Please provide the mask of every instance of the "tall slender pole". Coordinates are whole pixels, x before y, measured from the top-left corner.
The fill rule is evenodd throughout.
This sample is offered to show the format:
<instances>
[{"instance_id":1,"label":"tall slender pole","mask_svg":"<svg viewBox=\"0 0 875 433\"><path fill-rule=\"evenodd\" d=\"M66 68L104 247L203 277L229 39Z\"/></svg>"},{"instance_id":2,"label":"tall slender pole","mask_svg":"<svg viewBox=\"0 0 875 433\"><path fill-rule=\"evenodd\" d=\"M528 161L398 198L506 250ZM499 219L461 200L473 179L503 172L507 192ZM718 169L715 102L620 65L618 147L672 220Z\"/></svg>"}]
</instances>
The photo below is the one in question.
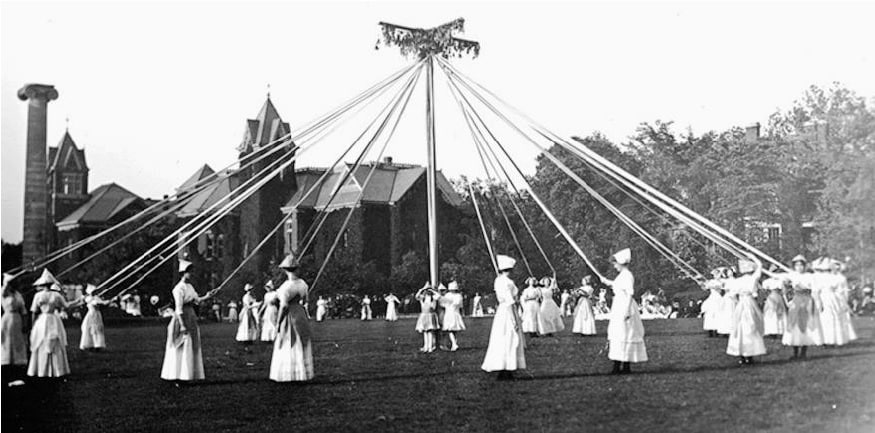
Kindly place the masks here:
<instances>
[{"instance_id":1,"label":"tall slender pole","mask_svg":"<svg viewBox=\"0 0 875 433\"><path fill-rule=\"evenodd\" d=\"M435 120L433 85L433 68L434 58L430 54L426 66L426 110L427 154L428 158L427 167L427 184L429 251L429 259L430 281L435 289L439 283L439 272L437 226L437 200L436 177L436 153Z\"/></svg>"}]
</instances>

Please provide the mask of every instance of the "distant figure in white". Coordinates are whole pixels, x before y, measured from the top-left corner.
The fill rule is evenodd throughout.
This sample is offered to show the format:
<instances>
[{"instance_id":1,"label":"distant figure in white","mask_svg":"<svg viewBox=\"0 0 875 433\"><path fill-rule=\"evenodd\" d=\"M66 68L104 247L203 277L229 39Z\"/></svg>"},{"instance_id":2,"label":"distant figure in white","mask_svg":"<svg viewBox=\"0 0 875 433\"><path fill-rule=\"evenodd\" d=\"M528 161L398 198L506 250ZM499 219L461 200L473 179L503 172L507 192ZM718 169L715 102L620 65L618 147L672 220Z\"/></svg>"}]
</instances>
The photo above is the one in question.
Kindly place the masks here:
<instances>
[{"instance_id":1,"label":"distant figure in white","mask_svg":"<svg viewBox=\"0 0 875 433\"><path fill-rule=\"evenodd\" d=\"M317 300L316 307L316 322L322 322L325 318L327 314L327 306L328 302L324 297L320 295Z\"/></svg>"},{"instance_id":2,"label":"distant figure in white","mask_svg":"<svg viewBox=\"0 0 875 433\"><path fill-rule=\"evenodd\" d=\"M644 339L644 328L641 319L638 306L634 299L634 277L628 267L631 261L631 251L627 248L613 254L613 264L618 273L615 280L602 279L603 283L611 287L614 295L609 315L608 334L609 349L608 356L613 362L612 374L626 374L631 372L630 364L634 362L644 362L648 361Z\"/></svg>"},{"instance_id":3,"label":"distant figure in white","mask_svg":"<svg viewBox=\"0 0 875 433\"><path fill-rule=\"evenodd\" d=\"M0 322L2 326L2 344L0 344L0 352L3 366L26 366L28 361L27 346L23 326L27 310L23 296L11 283L13 276L4 272L2 286L2 318ZM16 371L16 376L21 373Z\"/></svg>"},{"instance_id":4,"label":"distant figure in white","mask_svg":"<svg viewBox=\"0 0 875 433\"><path fill-rule=\"evenodd\" d=\"M493 321L488 345L484 361L481 368L488 372L498 372L497 380L513 380L513 371L526 368L526 363L524 350L525 342L517 309L518 301L518 289L510 277L513 268L515 264L515 260L508 256L498 255L496 259L499 271L494 283L494 288L498 304Z\"/></svg>"},{"instance_id":5,"label":"distant figure in white","mask_svg":"<svg viewBox=\"0 0 875 433\"><path fill-rule=\"evenodd\" d=\"M573 311L572 298L570 292L566 289L561 292L560 299L560 308L562 317L570 316L573 315Z\"/></svg>"},{"instance_id":6,"label":"distant figure in white","mask_svg":"<svg viewBox=\"0 0 875 433\"><path fill-rule=\"evenodd\" d=\"M188 381L201 380L205 379L199 329L194 306L212 297L216 293L212 290L203 296L199 296L190 282L193 268L191 261L179 260L180 281L172 290L174 309L168 328L168 333L163 364L161 374L162 379L172 381Z\"/></svg>"},{"instance_id":7,"label":"distant figure in white","mask_svg":"<svg viewBox=\"0 0 875 433\"><path fill-rule=\"evenodd\" d=\"M450 351L457 351L459 347L457 342L456 333L465 331L466 328L462 316L463 297L459 291L459 284L455 281L451 281L448 286L448 292L439 298L439 304L444 308L444 314L441 328L449 337L451 344Z\"/></svg>"},{"instance_id":8,"label":"distant figure in white","mask_svg":"<svg viewBox=\"0 0 875 433\"><path fill-rule=\"evenodd\" d=\"M820 308L820 322L823 335L823 345L829 345L842 346L857 338L856 333L850 320L849 306L847 302L847 281L844 276L839 273L833 273L834 261L829 258L821 258L813 263L812 287L818 297L815 302ZM841 269L840 261L836 266Z\"/></svg>"},{"instance_id":9,"label":"distant figure in white","mask_svg":"<svg viewBox=\"0 0 875 433\"><path fill-rule=\"evenodd\" d=\"M784 282L778 275L774 275L762 282L762 289L768 293L763 308L764 336L779 337L783 335L786 329L787 309L783 295L784 287ZM771 270L774 272L775 268Z\"/></svg>"},{"instance_id":10,"label":"distant figure in white","mask_svg":"<svg viewBox=\"0 0 875 433\"><path fill-rule=\"evenodd\" d=\"M96 287L89 283L86 288L86 294L84 301L87 306L87 312L81 324L80 350L101 350L106 347L104 329L104 324L101 312L101 307L111 302L103 300L94 294Z\"/></svg>"},{"instance_id":11,"label":"distant figure in white","mask_svg":"<svg viewBox=\"0 0 875 433\"><path fill-rule=\"evenodd\" d=\"M537 281L534 277L530 277L525 280L526 288L523 290L520 298L522 307L522 319L521 330L525 335L536 336L538 332L538 318L540 307L541 293L537 286Z\"/></svg>"},{"instance_id":12,"label":"distant figure in white","mask_svg":"<svg viewBox=\"0 0 875 433\"><path fill-rule=\"evenodd\" d=\"M259 340L258 317L257 312L259 309L260 305L252 294L253 285L247 283L244 287L244 294L242 298L238 329L236 336L236 341L240 342L249 343Z\"/></svg>"},{"instance_id":13,"label":"distant figure in white","mask_svg":"<svg viewBox=\"0 0 875 433\"><path fill-rule=\"evenodd\" d=\"M371 299L367 294L362 298L361 305L361 321L368 321L372 319Z\"/></svg>"},{"instance_id":14,"label":"distant figure in white","mask_svg":"<svg viewBox=\"0 0 875 433\"><path fill-rule=\"evenodd\" d=\"M592 300L594 293L594 289L591 283L591 276L587 275L581 280L581 287L574 292L578 297L577 307L574 313L572 332L581 335L596 335L596 328L595 317L592 304Z\"/></svg>"},{"instance_id":15,"label":"distant figure in white","mask_svg":"<svg viewBox=\"0 0 875 433\"><path fill-rule=\"evenodd\" d=\"M238 306L235 300L231 300L228 304L228 313L227 320L232 323L237 322L239 314L238 313Z\"/></svg>"},{"instance_id":16,"label":"distant figure in white","mask_svg":"<svg viewBox=\"0 0 875 433\"><path fill-rule=\"evenodd\" d=\"M307 314L301 302L306 302L309 288L307 284L296 275L299 264L294 256L289 255L280 263L279 267L286 272L287 279L277 290L277 297L279 301L279 307L277 328L278 332L275 340L269 376L271 380L278 382L305 381L312 379L314 375L312 348L312 335Z\"/></svg>"},{"instance_id":17,"label":"distant figure in white","mask_svg":"<svg viewBox=\"0 0 875 433\"><path fill-rule=\"evenodd\" d=\"M723 300L722 293L724 282L723 276L724 274L724 268L717 268L711 271L712 279L708 280L702 285L702 289L709 291L709 295L700 307L701 314L703 318L703 329L708 332L709 337L716 337L719 326L720 312Z\"/></svg>"},{"instance_id":18,"label":"distant figure in white","mask_svg":"<svg viewBox=\"0 0 875 433\"><path fill-rule=\"evenodd\" d=\"M385 320L388 321L393 322L398 320L397 308L400 304L400 300L391 292L389 295L384 298L386 305L386 311Z\"/></svg>"},{"instance_id":19,"label":"distant figure in white","mask_svg":"<svg viewBox=\"0 0 875 433\"><path fill-rule=\"evenodd\" d=\"M61 377L69 374L70 370L66 352L67 336L60 314L67 308L67 303L61 293L61 288L58 282L48 270L44 269L42 275L32 284L39 289L32 301L31 311L36 317L32 321L33 325L30 336L30 347L31 353L27 375L38 377Z\"/></svg>"},{"instance_id":20,"label":"distant figure in white","mask_svg":"<svg viewBox=\"0 0 875 433\"><path fill-rule=\"evenodd\" d=\"M717 316L717 334L727 336L732 333L733 321L733 316L736 306L737 298L729 293L729 288L724 285L724 291L718 311ZM723 278L725 283L731 280L735 277L735 271L731 268L725 268Z\"/></svg>"},{"instance_id":21,"label":"distant figure in white","mask_svg":"<svg viewBox=\"0 0 875 433\"><path fill-rule=\"evenodd\" d=\"M279 303L273 282L269 280L264 284L265 293L261 307L261 311L259 315L261 327L260 336L261 341L266 342L272 342L275 340L277 333L276 325L278 313Z\"/></svg>"},{"instance_id":22,"label":"distant figure in white","mask_svg":"<svg viewBox=\"0 0 875 433\"><path fill-rule=\"evenodd\" d=\"M551 336L555 333L563 331L565 327L560 309L553 297L558 289L555 279L548 277L543 277L540 282L540 295L541 301L538 314L538 333L543 336Z\"/></svg>"},{"instance_id":23,"label":"distant figure in white","mask_svg":"<svg viewBox=\"0 0 875 433\"><path fill-rule=\"evenodd\" d=\"M472 299L472 317L484 317L484 311L482 303L482 298L478 291Z\"/></svg>"}]
</instances>

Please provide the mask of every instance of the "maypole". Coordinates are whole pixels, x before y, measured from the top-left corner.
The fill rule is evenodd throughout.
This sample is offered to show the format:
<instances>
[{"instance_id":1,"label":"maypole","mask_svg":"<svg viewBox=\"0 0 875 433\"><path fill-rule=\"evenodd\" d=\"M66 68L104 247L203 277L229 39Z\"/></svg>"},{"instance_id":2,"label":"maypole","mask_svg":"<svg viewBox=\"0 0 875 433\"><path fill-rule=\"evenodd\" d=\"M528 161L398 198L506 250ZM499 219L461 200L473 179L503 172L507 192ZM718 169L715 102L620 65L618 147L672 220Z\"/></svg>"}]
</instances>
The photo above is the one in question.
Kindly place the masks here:
<instances>
[{"instance_id":1,"label":"maypole","mask_svg":"<svg viewBox=\"0 0 875 433\"><path fill-rule=\"evenodd\" d=\"M454 33L464 31L464 19L460 18L445 24L429 29L414 28L381 22L383 36L382 41L387 46L398 46L402 55L409 56L414 55L420 60L426 60L426 135L427 157L426 179L427 184L428 237L430 283L434 288L440 283L439 268L439 252L437 228L438 223L437 184L437 159L435 129L435 109L433 73L435 56L439 56L445 59L452 57L461 57L465 54L472 54L475 58L479 53L480 43L454 37Z\"/></svg>"}]
</instances>

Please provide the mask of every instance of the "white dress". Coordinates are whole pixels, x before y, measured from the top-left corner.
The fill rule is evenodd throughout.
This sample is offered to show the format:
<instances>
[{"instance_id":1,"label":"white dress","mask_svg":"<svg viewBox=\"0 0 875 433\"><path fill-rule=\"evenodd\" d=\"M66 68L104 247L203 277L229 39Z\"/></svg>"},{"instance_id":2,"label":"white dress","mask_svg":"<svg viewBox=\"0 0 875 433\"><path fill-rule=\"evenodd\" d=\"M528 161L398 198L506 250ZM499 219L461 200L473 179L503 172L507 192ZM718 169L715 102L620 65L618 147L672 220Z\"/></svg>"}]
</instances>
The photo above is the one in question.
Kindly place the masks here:
<instances>
[{"instance_id":1,"label":"white dress","mask_svg":"<svg viewBox=\"0 0 875 433\"><path fill-rule=\"evenodd\" d=\"M527 333L538 333L538 316L540 308L540 292L537 287L530 286L523 290L521 297L522 307L522 332Z\"/></svg>"},{"instance_id":2,"label":"white dress","mask_svg":"<svg viewBox=\"0 0 875 433\"><path fill-rule=\"evenodd\" d=\"M849 295L851 290L846 277L842 274L838 273L833 275L836 280L836 291L841 301L842 314L843 318L842 320L845 324L847 328L847 332L851 341L858 339L851 317L851 309L849 305Z\"/></svg>"},{"instance_id":3,"label":"white dress","mask_svg":"<svg viewBox=\"0 0 875 433\"><path fill-rule=\"evenodd\" d=\"M316 322L320 322L324 320L327 313L327 301L324 299L317 299L316 316Z\"/></svg>"},{"instance_id":4,"label":"white dress","mask_svg":"<svg viewBox=\"0 0 875 433\"><path fill-rule=\"evenodd\" d=\"M489 342L481 369L488 372L501 371L510 371L527 368L524 351L524 339L520 325L520 320L517 314L516 299L518 290L510 278L503 274L495 278L494 287L498 304L491 328Z\"/></svg>"},{"instance_id":5,"label":"white dress","mask_svg":"<svg viewBox=\"0 0 875 433\"><path fill-rule=\"evenodd\" d=\"M622 269L611 285L614 296L609 315L608 334L609 347L608 356L610 360L625 362L643 362L648 361L644 339L645 333L638 306L634 299L634 277L628 269Z\"/></svg>"},{"instance_id":6,"label":"white dress","mask_svg":"<svg viewBox=\"0 0 875 433\"><path fill-rule=\"evenodd\" d=\"M563 331L565 327L562 317L562 313L559 307L553 299L553 289L549 287L540 288L541 300L538 316L538 332L542 335L547 335Z\"/></svg>"},{"instance_id":7,"label":"white dress","mask_svg":"<svg viewBox=\"0 0 875 433\"><path fill-rule=\"evenodd\" d=\"M262 315L260 337L261 341L267 342L271 342L275 340L277 334L276 323L279 303L275 291L267 291L264 296L263 302L265 307Z\"/></svg>"},{"instance_id":8,"label":"white dress","mask_svg":"<svg viewBox=\"0 0 875 433\"><path fill-rule=\"evenodd\" d=\"M70 369L66 353L67 335L59 312L66 308L66 303L63 297L57 292L49 290L42 290L35 295L32 303L31 312L41 312L37 317L30 334L30 344L31 354L27 372L27 376L46 377L58 377L70 374Z\"/></svg>"},{"instance_id":9,"label":"white dress","mask_svg":"<svg viewBox=\"0 0 875 433\"><path fill-rule=\"evenodd\" d=\"M24 318L27 313L26 304L21 294L13 291L12 296L6 296L2 298L2 319L0 319L0 324L2 324L2 344L0 344L0 359L2 359L2 365L27 365L28 361L27 352L27 344L23 328Z\"/></svg>"},{"instance_id":10,"label":"white dress","mask_svg":"<svg viewBox=\"0 0 875 433\"><path fill-rule=\"evenodd\" d=\"M723 335L728 335L732 333L732 327L734 324L733 317L737 301L736 296L727 296L728 292L724 284L724 291L717 314L717 333Z\"/></svg>"},{"instance_id":11,"label":"white dress","mask_svg":"<svg viewBox=\"0 0 875 433\"><path fill-rule=\"evenodd\" d=\"M461 294L454 292L449 292L438 299L439 304L444 308L444 313L441 330L446 331L451 331L455 332L464 331L466 328L463 320L461 311L463 303L463 298Z\"/></svg>"},{"instance_id":12,"label":"white dress","mask_svg":"<svg viewBox=\"0 0 875 433\"><path fill-rule=\"evenodd\" d=\"M719 324L719 315L722 299L721 291L723 287L723 281L716 279L712 279L705 282L704 288L710 292L708 296L701 306L701 310L703 314L703 329L707 331L717 331Z\"/></svg>"},{"instance_id":13,"label":"white dress","mask_svg":"<svg viewBox=\"0 0 875 433\"><path fill-rule=\"evenodd\" d=\"M563 291L560 297L560 308L562 317L573 314L571 304L571 295L567 291Z\"/></svg>"},{"instance_id":14,"label":"white dress","mask_svg":"<svg viewBox=\"0 0 875 433\"><path fill-rule=\"evenodd\" d=\"M259 331L256 310L258 306L253 296L248 292L242 297L241 308L239 315L239 323L235 341L244 342L258 341L259 337Z\"/></svg>"},{"instance_id":15,"label":"white dress","mask_svg":"<svg viewBox=\"0 0 875 433\"><path fill-rule=\"evenodd\" d=\"M857 338L850 322L849 308L839 291L841 282L835 274L817 272L812 275L812 284L816 287L814 291L819 297L819 302L814 302L820 306L820 321L824 345L844 345Z\"/></svg>"},{"instance_id":16,"label":"white dress","mask_svg":"<svg viewBox=\"0 0 875 433\"><path fill-rule=\"evenodd\" d=\"M195 303L198 302L199 296L191 284L181 281L172 290L175 308L169 324L161 377L165 380L180 380L184 381L201 380L205 378L199 328L197 324L197 318L194 308ZM187 332L183 333L181 328L184 323Z\"/></svg>"},{"instance_id":17,"label":"white dress","mask_svg":"<svg viewBox=\"0 0 875 433\"><path fill-rule=\"evenodd\" d=\"M480 317L484 316L484 313L482 303L482 297L476 294L472 301L472 317Z\"/></svg>"},{"instance_id":18,"label":"white dress","mask_svg":"<svg viewBox=\"0 0 875 433\"><path fill-rule=\"evenodd\" d=\"M384 299L386 303L386 312L385 321L398 321L397 309L397 305L400 304L400 300L394 295L390 295L385 298Z\"/></svg>"},{"instance_id":19,"label":"white dress","mask_svg":"<svg viewBox=\"0 0 875 433\"><path fill-rule=\"evenodd\" d=\"M81 350L105 348L106 344L105 345L104 325L100 308L103 303L98 297L89 295L85 297L85 302L87 306L87 312L81 324L81 334L79 347Z\"/></svg>"},{"instance_id":20,"label":"white dress","mask_svg":"<svg viewBox=\"0 0 875 433\"><path fill-rule=\"evenodd\" d=\"M593 294L594 288L589 285L579 288L580 297L577 303L571 332L584 335L596 335L596 328L595 317L592 304L590 300Z\"/></svg>"},{"instance_id":21,"label":"white dress","mask_svg":"<svg viewBox=\"0 0 875 433\"><path fill-rule=\"evenodd\" d=\"M764 331L764 335L783 335L786 329L787 309L782 295L783 285L783 281L775 278L771 278L763 282L763 289L768 291L768 295L765 301L763 309Z\"/></svg>"},{"instance_id":22,"label":"white dress","mask_svg":"<svg viewBox=\"0 0 875 433\"><path fill-rule=\"evenodd\" d=\"M371 301L369 297L365 296L362 301L361 310L361 320L371 320L372 316Z\"/></svg>"},{"instance_id":23,"label":"white dress","mask_svg":"<svg viewBox=\"0 0 875 433\"><path fill-rule=\"evenodd\" d=\"M306 312L300 301L306 297L308 290L308 285L301 279L287 280L276 290L281 312L286 312L279 318L278 333L275 340L269 375L270 379L277 382L306 381L314 377L312 346L312 333Z\"/></svg>"},{"instance_id":24,"label":"white dress","mask_svg":"<svg viewBox=\"0 0 875 433\"><path fill-rule=\"evenodd\" d=\"M767 354L763 338L764 332L763 315L756 302L757 286L760 272L754 274L746 275L728 281L726 285L727 293L723 296L734 296L738 298L733 315L733 324L726 351L727 355L749 357Z\"/></svg>"},{"instance_id":25,"label":"white dress","mask_svg":"<svg viewBox=\"0 0 875 433\"><path fill-rule=\"evenodd\" d=\"M782 344L790 346L817 346L823 344L823 338L820 323L820 315L813 298L811 286L811 274L793 272L786 276L792 286L792 299L788 302L787 321L786 328L782 340Z\"/></svg>"}]
</instances>

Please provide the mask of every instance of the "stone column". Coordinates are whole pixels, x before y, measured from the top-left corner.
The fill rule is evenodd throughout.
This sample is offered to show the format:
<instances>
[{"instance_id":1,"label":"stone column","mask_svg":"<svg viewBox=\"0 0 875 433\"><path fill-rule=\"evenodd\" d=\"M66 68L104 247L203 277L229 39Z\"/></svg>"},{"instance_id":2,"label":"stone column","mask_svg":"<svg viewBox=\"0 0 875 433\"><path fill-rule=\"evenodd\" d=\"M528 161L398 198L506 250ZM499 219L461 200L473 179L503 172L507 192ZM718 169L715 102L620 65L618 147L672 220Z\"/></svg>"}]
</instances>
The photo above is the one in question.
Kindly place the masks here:
<instances>
[{"instance_id":1,"label":"stone column","mask_svg":"<svg viewBox=\"0 0 875 433\"><path fill-rule=\"evenodd\" d=\"M18 91L19 100L28 101L28 119L26 149L26 166L24 204L23 255L23 263L28 263L45 256L48 250L49 232L48 205L47 160L47 103L58 98L58 93L53 86L41 84L27 84Z\"/></svg>"}]
</instances>

